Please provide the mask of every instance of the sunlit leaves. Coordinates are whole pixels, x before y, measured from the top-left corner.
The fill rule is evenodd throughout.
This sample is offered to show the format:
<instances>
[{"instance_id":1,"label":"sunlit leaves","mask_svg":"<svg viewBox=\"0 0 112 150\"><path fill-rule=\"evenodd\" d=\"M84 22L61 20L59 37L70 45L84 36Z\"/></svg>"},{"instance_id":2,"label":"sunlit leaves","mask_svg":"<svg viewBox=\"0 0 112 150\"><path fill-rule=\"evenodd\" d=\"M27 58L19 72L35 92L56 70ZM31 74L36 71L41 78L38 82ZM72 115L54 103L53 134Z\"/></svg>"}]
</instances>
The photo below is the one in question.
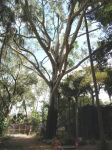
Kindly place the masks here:
<instances>
[{"instance_id":1,"label":"sunlit leaves","mask_svg":"<svg viewBox=\"0 0 112 150\"><path fill-rule=\"evenodd\" d=\"M104 82L107 78L108 77L107 72L103 72L100 71L96 72L96 76L97 82L104 83Z\"/></svg>"},{"instance_id":2,"label":"sunlit leaves","mask_svg":"<svg viewBox=\"0 0 112 150\"><path fill-rule=\"evenodd\" d=\"M107 71L107 75L108 75L104 83L105 83L105 89L104 87L105 90L108 94L111 100L112 92L112 69L110 68L105 71Z\"/></svg>"}]
</instances>

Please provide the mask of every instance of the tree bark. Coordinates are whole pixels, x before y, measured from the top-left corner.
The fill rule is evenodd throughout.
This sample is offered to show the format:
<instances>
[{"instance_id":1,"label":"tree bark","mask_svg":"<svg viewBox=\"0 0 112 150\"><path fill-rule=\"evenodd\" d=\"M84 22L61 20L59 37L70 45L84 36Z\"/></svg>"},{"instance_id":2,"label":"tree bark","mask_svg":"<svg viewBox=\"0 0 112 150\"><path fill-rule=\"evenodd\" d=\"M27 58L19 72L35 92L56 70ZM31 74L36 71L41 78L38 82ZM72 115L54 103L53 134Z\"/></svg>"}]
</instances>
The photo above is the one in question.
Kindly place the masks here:
<instances>
[{"instance_id":1,"label":"tree bark","mask_svg":"<svg viewBox=\"0 0 112 150\"><path fill-rule=\"evenodd\" d=\"M74 98L76 99L75 108L75 116L76 120L75 121L76 133L76 140L78 141L79 132L78 131L78 97Z\"/></svg>"},{"instance_id":2,"label":"tree bark","mask_svg":"<svg viewBox=\"0 0 112 150\"><path fill-rule=\"evenodd\" d=\"M70 138L71 134L71 130L70 126L71 120L71 115L70 111L71 107L71 101L69 96L68 98L68 134Z\"/></svg>"},{"instance_id":3,"label":"tree bark","mask_svg":"<svg viewBox=\"0 0 112 150\"><path fill-rule=\"evenodd\" d=\"M91 86L90 93L92 101L92 105L95 105L94 93L92 88Z\"/></svg>"},{"instance_id":4,"label":"tree bark","mask_svg":"<svg viewBox=\"0 0 112 150\"><path fill-rule=\"evenodd\" d=\"M26 116L26 120L28 124L28 117L27 108L25 100L23 100L23 105L25 112Z\"/></svg>"},{"instance_id":5,"label":"tree bark","mask_svg":"<svg viewBox=\"0 0 112 150\"><path fill-rule=\"evenodd\" d=\"M50 99L50 103L51 101L48 111L47 121L46 128L46 137L47 139L51 139L56 136L57 123L58 115L58 89L56 89L54 93L53 91L53 94L51 98Z\"/></svg>"},{"instance_id":6,"label":"tree bark","mask_svg":"<svg viewBox=\"0 0 112 150\"><path fill-rule=\"evenodd\" d=\"M110 95L109 94L110 105L111 103L112 100Z\"/></svg>"}]
</instances>

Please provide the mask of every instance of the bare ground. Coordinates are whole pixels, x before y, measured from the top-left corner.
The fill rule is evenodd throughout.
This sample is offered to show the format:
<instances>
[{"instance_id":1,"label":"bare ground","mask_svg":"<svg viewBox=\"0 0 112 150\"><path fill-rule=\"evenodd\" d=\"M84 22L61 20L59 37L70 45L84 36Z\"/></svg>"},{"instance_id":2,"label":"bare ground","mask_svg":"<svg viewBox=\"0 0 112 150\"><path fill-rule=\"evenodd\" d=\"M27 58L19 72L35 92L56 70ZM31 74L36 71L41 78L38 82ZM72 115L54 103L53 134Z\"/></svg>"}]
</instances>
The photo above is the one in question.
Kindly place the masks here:
<instances>
[{"instance_id":1,"label":"bare ground","mask_svg":"<svg viewBox=\"0 0 112 150\"><path fill-rule=\"evenodd\" d=\"M17 136L18 135L14 136L13 136L9 138L2 140L1 144L0 145L0 150L51 150L53 149L52 146L45 144L39 141L37 137L29 136L23 135L25 136L21 135Z\"/></svg>"},{"instance_id":2,"label":"bare ground","mask_svg":"<svg viewBox=\"0 0 112 150\"><path fill-rule=\"evenodd\" d=\"M54 150L54 147L52 145L46 144L39 140L37 137L24 135L14 135L16 136L12 136L8 138L6 138L0 142L0 150ZM85 146L81 146L77 149L80 150L96 150L96 146L94 145L87 145Z\"/></svg>"}]
</instances>

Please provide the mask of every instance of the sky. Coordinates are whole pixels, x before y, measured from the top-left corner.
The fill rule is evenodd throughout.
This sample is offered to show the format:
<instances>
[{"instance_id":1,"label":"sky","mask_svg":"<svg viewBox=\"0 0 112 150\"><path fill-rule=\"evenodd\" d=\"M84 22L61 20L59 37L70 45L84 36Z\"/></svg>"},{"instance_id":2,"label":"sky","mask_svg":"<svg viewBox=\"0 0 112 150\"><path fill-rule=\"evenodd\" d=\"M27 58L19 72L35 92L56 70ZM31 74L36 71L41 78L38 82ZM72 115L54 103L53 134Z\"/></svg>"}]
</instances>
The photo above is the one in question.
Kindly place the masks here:
<instances>
[{"instance_id":1,"label":"sky","mask_svg":"<svg viewBox=\"0 0 112 150\"><path fill-rule=\"evenodd\" d=\"M104 103L109 103L110 102L109 99L108 95L102 88L100 91L99 97L102 101Z\"/></svg>"}]
</instances>

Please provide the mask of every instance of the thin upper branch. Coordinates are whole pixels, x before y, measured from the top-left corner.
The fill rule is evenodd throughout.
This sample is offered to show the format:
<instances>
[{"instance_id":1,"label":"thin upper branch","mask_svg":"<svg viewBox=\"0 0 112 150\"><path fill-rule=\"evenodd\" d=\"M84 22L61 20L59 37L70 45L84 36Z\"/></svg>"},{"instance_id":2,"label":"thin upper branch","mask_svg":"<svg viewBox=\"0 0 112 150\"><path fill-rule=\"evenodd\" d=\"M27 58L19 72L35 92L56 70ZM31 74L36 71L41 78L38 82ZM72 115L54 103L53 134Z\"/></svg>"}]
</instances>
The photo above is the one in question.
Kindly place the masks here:
<instances>
[{"instance_id":1,"label":"thin upper branch","mask_svg":"<svg viewBox=\"0 0 112 150\"><path fill-rule=\"evenodd\" d=\"M16 41L13 39L15 43L19 49L19 50L29 53L32 57L33 55L34 60L35 60L38 67L39 67L39 65L38 61L36 57L32 52L27 49L23 47L18 45Z\"/></svg>"},{"instance_id":2,"label":"thin upper branch","mask_svg":"<svg viewBox=\"0 0 112 150\"><path fill-rule=\"evenodd\" d=\"M35 40L36 36L28 36L21 34L16 33L15 35L25 38L29 39L34 38Z\"/></svg>"},{"instance_id":3,"label":"thin upper branch","mask_svg":"<svg viewBox=\"0 0 112 150\"><path fill-rule=\"evenodd\" d=\"M82 24L82 22L84 14L82 13L78 22L78 24L74 33L72 37L72 39L70 45L70 50L71 50L74 43L77 37L77 35Z\"/></svg>"},{"instance_id":4,"label":"thin upper branch","mask_svg":"<svg viewBox=\"0 0 112 150\"><path fill-rule=\"evenodd\" d=\"M40 67L36 67L38 66L30 60L29 59L28 57L27 57L19 51L14 48L11 46L10 47L11 49L16 52L22 56L35 68L43 79L44 79L48 86L49 86L49 81L48 80L39 68Z\"/></svg>"},{"instance_id":5,"label":"thin upper branch","mask_svg":"<svg viewBox=\"0 0 112 150\"><path fill-rule=\"evenodd\" d=\"M7 35L5 35L1 48L0 53L0 64L1 64L3 52L6 42L7 38Z\"/></svg>"},{"instance_id":6,"label":"thin upper branch","mask_svg":"<svg viewBox=\"0 0 112 150\"><path fill-rule=\"evenodd\" d=\"M110 50L112 46L111 47L112 43L112 42L108 42L110 43L105 43L107 44L102 45L92 52L92 57L95 57L97 53L98 52L102 50L109 49ZM69 73L77 68L85 61L90 57L88 56L85 57L85 58L80 61L74 66L66 71L64 74L65 75ZM94 58L94 60L95 60L95 59Z\"/></svg>"},{"instance_id":7,"label":"thin upper branch","mask_svg":"<svg viewBox=\"0 0 112 150\"><path fill-rule=\"evenodd\" d=\"M43 67L42 63L41 61L41 66L47 74L49 78L49 82L50 80L50 76L48 72L44 66Z\"/></svg>"},{"instance_id":8,"label":"thin upper branch","mask_svg":"<svg viewBox=\"0 0 112 150\"><path fill-rule=\"evenodd\" d=\"M71 6L70 13L69 13L67 22L66 31L65 32L63 41L60 53L60 56L62 56L64 48L66 45L67 42L68 44L68 40L71 29L73 21L74 21L74 19L73 15L74 11L75 3L73 3L74 5Z\"/></svg>"},{"instance_id":9,"label":"thin upper branch","mask_svg":"<svg viewBox=\"0 0 112 150\"><path fill-rule=\"evenodd\" d=\"M50 48L50 45L46 45L41 39L41 37L38 32L34 23L33 23L31 15L30 15L28 2L29 1L25 0L25 4L27 9L27 13L25 9L25 12L27 14L28 22L29 22L33 32L34 32L35 35L39 43L49 58L53 67L54 63L55 65L54 59L52 57L51 53L49 52Z\"/></svg>"},{"instance_id":10,"label":"thin upper branch","mask_svg":"<svg viewBox=\"0 0 112 150\"><path fill-rule=\"evenodd\" d=\"M87 32L90 33L98 30L102 28L96 28ZM78 37L80 37L86 34L87 33L82 33L77 36Z\"/></svg>"},{"instance_id":11,"label":"thin upper branch","mask_svg":"<svg viewBox=\"0 0 112 150\"><path fill-rule=\"evenodd\" d=\"M65 74L67 74L79 67L81 64L89 58L89 56L86 57L80 61L74 66L66 71Z\"/></svg>"}]
</instances>

